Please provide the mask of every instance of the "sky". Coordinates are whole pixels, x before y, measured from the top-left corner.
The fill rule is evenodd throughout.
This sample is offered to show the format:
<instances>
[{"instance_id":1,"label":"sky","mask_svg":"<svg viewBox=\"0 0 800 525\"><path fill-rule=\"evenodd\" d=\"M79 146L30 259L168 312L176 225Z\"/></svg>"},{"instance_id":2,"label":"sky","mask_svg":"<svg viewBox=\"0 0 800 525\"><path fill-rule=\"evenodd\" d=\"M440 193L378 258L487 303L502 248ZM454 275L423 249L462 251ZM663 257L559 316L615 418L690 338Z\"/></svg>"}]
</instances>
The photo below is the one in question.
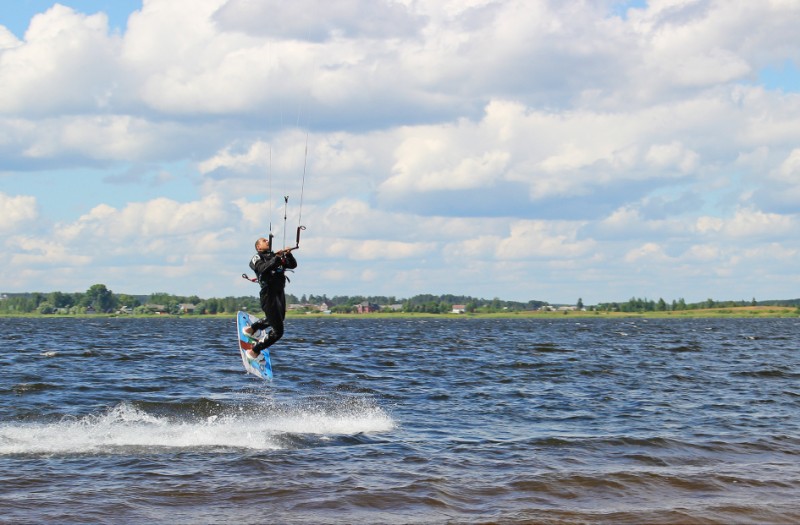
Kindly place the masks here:
<instances>
[{"instance_id":1,"label":"sky","mask_svg":"<svg viewBox=\"0 0 800 525\"><path fill-rule=\"evenodd\" d=\"M104 284L115 293L195 295L202 297L257 295L256 286L245 279L255 239L273 232L276 245L294 246L296 227L305 225L296 255L299 266L286 290L296 295L411 297L418 294L450 294L508 300L595 304L637 298L698 301L800 298L800 46L800 3L796 0L340 0L66 0L5 2L0 24L0 292L84 292L94 284Z\"/></svg>"}]
</instances>

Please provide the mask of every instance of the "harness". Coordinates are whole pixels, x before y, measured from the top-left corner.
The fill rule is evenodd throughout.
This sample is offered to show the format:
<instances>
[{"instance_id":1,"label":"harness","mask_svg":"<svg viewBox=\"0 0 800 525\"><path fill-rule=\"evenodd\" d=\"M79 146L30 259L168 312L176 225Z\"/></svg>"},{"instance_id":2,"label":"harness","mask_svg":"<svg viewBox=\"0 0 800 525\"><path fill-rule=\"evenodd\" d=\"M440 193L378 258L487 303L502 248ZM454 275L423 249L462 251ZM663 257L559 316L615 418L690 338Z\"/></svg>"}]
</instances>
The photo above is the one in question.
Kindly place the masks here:
<instances>
[{"instance_id":1,"label":"harness","mask_svg":"<svg viewBox=\"0 0 800 525\"><path fill-rule=\"evenodd\" d=\"M287 271L294 271L284 268L281 264L275 269L269 271L270 276L274 276L279 274L283 275L284 279L288 282L291 282L289 278L286 274ZM269 283L266 280L262 283L258 278L258 276L250 278L246 273L242 273L242 278L261 285L261 286L265 286Z\"/></svg>"}]
</instances>

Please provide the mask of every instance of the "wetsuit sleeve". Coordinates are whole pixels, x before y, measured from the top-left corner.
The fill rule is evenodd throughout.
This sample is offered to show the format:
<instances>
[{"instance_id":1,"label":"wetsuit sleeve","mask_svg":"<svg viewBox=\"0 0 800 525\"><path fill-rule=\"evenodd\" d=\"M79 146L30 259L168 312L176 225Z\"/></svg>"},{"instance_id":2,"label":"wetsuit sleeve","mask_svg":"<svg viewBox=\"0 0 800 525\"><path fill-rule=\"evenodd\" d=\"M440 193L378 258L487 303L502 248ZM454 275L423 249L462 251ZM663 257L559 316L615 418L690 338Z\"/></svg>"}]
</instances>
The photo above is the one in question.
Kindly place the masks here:
<instances>
[{"instance_id":1,"label":"wetsuit sleeve","mask_svg":"<svg viewBox=\"0 0 800 525\"><path fill-rule=\"evenodd\" d=\"M295 258L291 252L287 252L285 256L286 264L283 266L287 269L295 269L297 266L297 262Z\"/></svg>"}]
</instances>

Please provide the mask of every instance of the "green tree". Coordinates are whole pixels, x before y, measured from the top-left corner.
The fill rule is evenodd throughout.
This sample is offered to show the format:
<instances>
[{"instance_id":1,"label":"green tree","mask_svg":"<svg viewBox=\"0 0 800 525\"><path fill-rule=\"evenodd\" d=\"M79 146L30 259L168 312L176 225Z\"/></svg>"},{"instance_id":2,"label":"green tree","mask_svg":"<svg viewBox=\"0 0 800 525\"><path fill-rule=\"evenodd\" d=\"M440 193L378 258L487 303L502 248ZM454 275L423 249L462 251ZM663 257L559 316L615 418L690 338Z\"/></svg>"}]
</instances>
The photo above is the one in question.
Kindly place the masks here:
<instances>
[{"instance_id":1,"label":"green tree","mask_svg":"<svg viewBox=\"0 0 800 525\"><path fill-rule=\"evenodd\" d=\"M92 306L97 312L105 312L113 310L118 305L112 291L108 289L104 284L95 284L90 287L84 295L83 302L82 301L83 306Z\"/></svg>"},{"instance_id":2,"label":"green tree","mask_svg":"<svg viewBox=\"0 0 800 525\"><path fill-rule=\"evenodd\" d=\"M75 303L73 295L63 293L63 292L55 291L57 292L51 292L47 297L47 302L51 304L55 308L67 308L73 306Z\"/></svg>"},{"instance_id":3,"label":"green tree","mask_svg":"<svg viewBox=\"0 0 800 525\"><path fill-rule=\"evenodd\" d=\"M125 294L121 294L117 296L117 302L119 306L125 305L129 308L133 309L138 306L140 306L140 301L134 297L130 295Z\"/></svg>"},{"instance_id":4,"label":"green tree","mask_svg":"<svg viewBox=\"0 0 800 525\"><path fill-rule=\"evenodd\" d=\"M339 305L331 307L331 312L334 313L352 313L353 309L352 307L345 305Z\"/></svg>"},{"instance_id":5,"label":"green tree","mask_svg":"<svg viewBox=\"0 0 800 525\"><path fill-rule=\"evenodd\" d=\"M204 301L204 309L205 313L210 314L217 314L219 310L219 301L214 298Z\"/></svg>"},{"instance_id":6,"label":"green tree","mask_svg":"<svg viewBox=\"0 0 800 525\"><path fill-rule=\"evenodd\" d=\"M52 314L55 312L55 308L48 302L46 301L39 304L37 309L38 313L43 314Z\"/></svg>"}]
</instances>

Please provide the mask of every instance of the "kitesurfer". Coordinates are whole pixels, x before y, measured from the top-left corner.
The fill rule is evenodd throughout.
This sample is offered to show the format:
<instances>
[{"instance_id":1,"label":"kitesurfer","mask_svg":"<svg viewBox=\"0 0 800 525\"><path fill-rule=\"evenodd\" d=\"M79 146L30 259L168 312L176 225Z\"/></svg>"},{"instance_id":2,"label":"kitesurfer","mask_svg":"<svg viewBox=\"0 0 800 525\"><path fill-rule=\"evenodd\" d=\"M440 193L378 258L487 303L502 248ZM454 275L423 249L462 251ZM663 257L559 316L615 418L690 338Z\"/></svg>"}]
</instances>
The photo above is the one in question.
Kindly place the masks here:
<instances>
[{"instance_id":1,"label":"kitesurfer","mask_svg":"<svg viewBox=\"0 0 800 525\"><path fill-rule=\"evenodd\" d=\"M245 334L251 337L259 330L264 330L269 327L270 331L255 344L252 349L247 351L249 357L254 359L258 357L263 349L269 347L282 338L284 331L284 322L286 311L285 293L286 271L297 267L297 262L291 252L295 248L287 248L272 253L270 241L262 237L255 241L256 254L252 258L249 264L250 268L255 271L257 280L260 285L260 304L265 314L263 318L243 330Z\"/></svg>"}]
</instances>

